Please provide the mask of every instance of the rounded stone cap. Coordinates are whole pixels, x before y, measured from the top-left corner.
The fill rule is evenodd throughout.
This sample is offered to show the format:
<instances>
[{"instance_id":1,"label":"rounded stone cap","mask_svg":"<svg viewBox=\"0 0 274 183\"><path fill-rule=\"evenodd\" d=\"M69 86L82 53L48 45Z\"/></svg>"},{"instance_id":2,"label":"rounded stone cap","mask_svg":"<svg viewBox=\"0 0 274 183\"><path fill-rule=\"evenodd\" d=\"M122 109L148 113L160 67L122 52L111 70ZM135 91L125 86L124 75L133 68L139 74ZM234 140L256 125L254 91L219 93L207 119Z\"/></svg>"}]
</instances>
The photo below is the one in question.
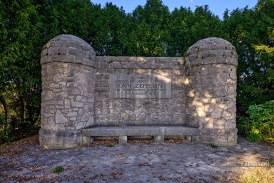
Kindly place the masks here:
<instances>
[{"instance_id":1,"label":"rounded stone cap","mask_svg":"<svg viewBox=\"0 0 274 183\"><path fill-rule=\"evenodd\" d=\"M88 43L81 39L75 36L66 34L62 34L55 37L49 41L43 46L41 54L41 64L52 62L53 62L76 63L85 65L94 66L95 64L95 58L96 54L94 50Z\"/></svg>"},{"instance_id":2,"label":"rounded stone cap","mask_svg":"<svg viewBox=\"0 0 274 183\"><path fill-rule=\"evenodd\" d=\"M194 44L189 48L185 54L186 60L186 66L188 67L200 65L211 64L226 64L238 66L238 62L237 60L238 58L235 47L229 42L228 41L221 38L211 37L212 38L208 38L200 40Z\"/></svg>"}]
</instances>

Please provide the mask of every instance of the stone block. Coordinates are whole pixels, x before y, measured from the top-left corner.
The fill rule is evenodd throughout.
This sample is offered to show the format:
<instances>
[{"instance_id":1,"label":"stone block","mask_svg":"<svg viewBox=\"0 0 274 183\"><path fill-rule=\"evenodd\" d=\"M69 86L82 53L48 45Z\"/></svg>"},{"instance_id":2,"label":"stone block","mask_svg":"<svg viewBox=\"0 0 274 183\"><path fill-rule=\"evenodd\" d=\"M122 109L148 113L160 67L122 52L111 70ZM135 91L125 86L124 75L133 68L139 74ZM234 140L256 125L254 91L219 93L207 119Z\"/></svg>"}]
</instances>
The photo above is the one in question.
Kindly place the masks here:
<instances>
[{"instance_id":1,"label":"stone block","mask_svg":"<svg viewBox=\"0 0 274 183\"><path fill-rule=\"evenodd\" d=\"M219 119L221 116L223 111L219 109L215 109L211 114L211 117L215 119Z\"/></svg>"},{"instance_id":2,"label":"stone block","mask_svg":"<svg viewBox=\"0 0 274 183\"><path fill-rule=\"evenodd\" d=\"M83 108L84 107L84 103L82 102L76 102L72 101L71 104L72 107ZM79 97L78 95L77 97Z\"/></svg>"},{"instance_id":3,"label":"stone block","mask_svg":"<svg viewBox=\"0 0 274 183\"><path fill-rule=\"evenodd\" d=\"M57 110L56 114L55 115L55 122L58 124L59 123L63 124L68 122L68 120L60 110Z\"/></svg>"},{"instance_id":4,"label":"stone block","mask_svg":"<svg viewBox=\"0 0 274 183\"><path fill-rule=\"evenodd\" d=\"M115 62L111 63L109 68L121 68L121 63L119 62Z\"/></svg>"},{"instance_id":5,"label":"stone block","mask_svg":"<svg viewBox=\"0 0 274 183\"><path fill-rule=\"evenodd\" d=\"M70 112L65 115L68 117L75 117L79 114L76 112Z\"/></svg>"}]
</instances>

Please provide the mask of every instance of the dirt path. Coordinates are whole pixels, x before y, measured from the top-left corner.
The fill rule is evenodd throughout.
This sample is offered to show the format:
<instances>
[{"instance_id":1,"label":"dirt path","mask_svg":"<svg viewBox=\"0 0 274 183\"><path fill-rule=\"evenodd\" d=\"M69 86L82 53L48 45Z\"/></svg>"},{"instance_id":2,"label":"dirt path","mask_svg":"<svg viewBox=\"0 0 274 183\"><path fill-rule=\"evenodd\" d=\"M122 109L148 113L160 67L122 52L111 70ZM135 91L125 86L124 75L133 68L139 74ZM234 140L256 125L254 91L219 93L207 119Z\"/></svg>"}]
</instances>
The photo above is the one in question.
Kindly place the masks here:
<instances>
[{"instance_id":1,"label":"dirt path","mask_svg":"<svg viewBox=\"0 0 274 183\"><path fill-rule=\"evenodd\" d=\"M63 150L46 150L41 148L38 143L38 136L33 137L16 142L9 146L0 147L0 182L74 182L160 182L237 182L239 176L246 171L251 171L256 167L263 166L274 173L274 167L269 163L274 161L274 146L258 143L251 143L240 137L237 145L232 147L217 147L190 142L171 139L163 144L156 144L149 140L131 141L126 145L119 145L112 141L99 141L95 144L89 147L81 147ZM65 169L60 173L53 173L52 170L58 166Z\"/></svg>"}]
</instances>

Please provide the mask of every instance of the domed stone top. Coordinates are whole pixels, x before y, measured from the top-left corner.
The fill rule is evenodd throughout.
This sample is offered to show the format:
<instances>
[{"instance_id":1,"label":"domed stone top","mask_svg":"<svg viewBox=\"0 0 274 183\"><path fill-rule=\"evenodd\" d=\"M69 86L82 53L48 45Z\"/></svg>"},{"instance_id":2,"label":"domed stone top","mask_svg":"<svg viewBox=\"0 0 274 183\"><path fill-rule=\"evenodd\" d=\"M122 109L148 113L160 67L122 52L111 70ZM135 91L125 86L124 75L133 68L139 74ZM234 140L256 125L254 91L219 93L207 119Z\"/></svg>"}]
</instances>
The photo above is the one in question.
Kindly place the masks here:
<instances>
[{"instance_id":1,"label":"domed stone top","mask_svg":"<svg viewBox=\"0 0 274 183\"><path fill-rule=\"evenodd\" d=\"M236 65L237 67L237 58L238 58L235 47L229 42L221 38L218 38L212 37L210 38L202 39L191 46L187 51L185 55L186 57L186 66L188 67L196 65L213 64L225 64Z\"/></svg>"},{"instance_id":2,"label":"domed stone top","mask_svg":"<svg viewBox=\"0 0 274 183\"><path fill-rule=\"evenodd\" d=\"M41 54L41 64L49 62L69 62L82 64L92 66L94 66L95 58L96 54L94 50L88 43L81 39L75 36L71 35L64 34L62 35L57 36L49 41L43 46Z\"/></svg>"}]
</instances>

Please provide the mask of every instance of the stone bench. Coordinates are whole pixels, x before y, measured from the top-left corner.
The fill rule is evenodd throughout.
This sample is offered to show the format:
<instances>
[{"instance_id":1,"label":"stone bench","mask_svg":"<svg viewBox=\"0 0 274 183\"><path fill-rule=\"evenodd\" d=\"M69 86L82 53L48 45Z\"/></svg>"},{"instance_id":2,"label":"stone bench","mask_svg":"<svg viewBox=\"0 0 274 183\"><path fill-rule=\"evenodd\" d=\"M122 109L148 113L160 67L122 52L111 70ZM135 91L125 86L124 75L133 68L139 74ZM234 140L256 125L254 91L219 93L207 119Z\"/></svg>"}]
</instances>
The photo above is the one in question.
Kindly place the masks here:
<instances>
[{"instance_id":1,"label":"stone bench","mask_svg":"<svg viewBox=\"0 0 274 183\"><path fill-rule=\"evenodd\" d=\"M165 135L166 136L184 136L189 140L194 142L199 135L199 130L200 129L196 128L177 126L124 126L122 127L94 127L90 128L82 129L82 134L83 136L96 137L109 137L118 136L119 138L119 144L122 144L127 143L127 137L130 136L154 136L155 141L159 143L164 142Z\"/></svg>"}]
</instances>

